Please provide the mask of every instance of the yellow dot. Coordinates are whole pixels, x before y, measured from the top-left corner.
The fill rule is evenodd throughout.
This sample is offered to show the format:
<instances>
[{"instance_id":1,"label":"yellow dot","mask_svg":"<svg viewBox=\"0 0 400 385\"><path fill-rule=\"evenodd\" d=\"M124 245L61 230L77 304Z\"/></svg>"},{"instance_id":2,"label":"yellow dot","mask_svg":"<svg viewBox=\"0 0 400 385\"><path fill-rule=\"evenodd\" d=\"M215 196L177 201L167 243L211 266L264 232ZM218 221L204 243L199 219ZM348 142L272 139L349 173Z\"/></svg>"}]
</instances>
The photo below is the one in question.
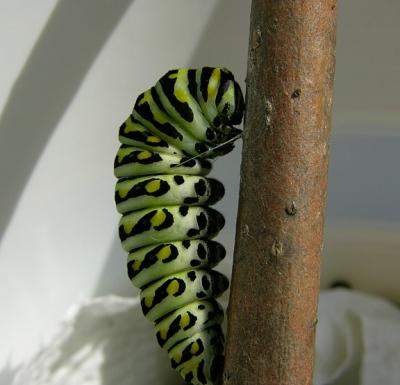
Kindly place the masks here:
<instances>
[{"instance_id":1,"label":"yellow dot","mask_svg":"<svg viewBox=\"0 0 400 385\"><path fill-rule=\"evenodd\" d=\"M165 340L167 337L167 331L165 329L161 329L163 330L160 330L160 335L161 339Z\"/></svg>"},{"instance_id":2,"label":"yellow dot","mask_svg":"<svg viewBox=\"0 0 400 385\"><path fill-rule=\"evenodd\" d=\"M147 308L148 306L148 308L152 306L153 301L153 297L147 296L149 297L145 297L145 301L144 302L146 306Z\"/></svg>"},{"instance_id":3,"label":"yellow dot","mask_svg":"<svg viewBox=\"0 0 400 385\"><path fill-rule=\"evenodd\" d=\"M128 234L132 231L134 224L135 223L123 223L124 232L127 234Z\"/></svg>"},{"instance_id":4,"label":"yellow dot","mask_svg":"<svg viewBox=\"0 0 400 385\"><path fill-rule=\"evenodd\" d=\"M169 357L175 361L175 362L180 363L182 359L182 353L178 351L176 351Z\"/></svg>"},{"instance_id":5,"label":"yellow dot","mask_svg":"<svg viewBox=\"0 0 400 385\"><path fill-rule=\"evenodd\" d=\"M130 189L126 187L120 186L122 185L117 185L116 188L116 190L120 198L125 198L127 195Z\"/></svg>"},{"instance_id":6,"label":"yellow dot","mask_svg":"<svg viewBox=\"0 0 400 385\"><path fill-rule=\"evenodd\" d=\"M208 94L208 97L211 99L215 98L218 88L220 80L220 70L217 68L216 70L215 68L210 77L207 90Z\"/></svg>"},{"instance_id":7,"label":"yellow dot","mask_svg":"<svg viewBox=\"0 0 400 385\"><path fill-rule=\"evenodd\" d=\"M154 120L161 124L168 123L166 122L172 123L168 120L168 116L160 110L153 106L152 113L153 111L153 116Z\"/></svg>"},{"instance_id":8,"label":"yellow dot","mask_svg":"<svg viewBox=\"0 0 400 385\"><path fill-rule=\"evenodd\" d=\"M151 225L154 227L159 226L164 222L166 218L166 214L162 211L158 211L152 218L151 221Z\"/></svg>"},{"instance_id":9,"label":"yellow dot","mask_svg":"<svg viewBox=\"0 0 400 385\"><path fill-rule=\"evenodd\" d=\"M142 98L139 103L139 105L141 105L149 101L150 100L152 100L151 93L150 95L150 90L147 90L144 94Z\"/></svg>"},{"instance_id":10,"label":"yellow dot","mask_svg":"<svg viewBox=\"0 0 400 385\"><path fill-rule=\"evenodd\" d=\"M140 270L140 269L142 262L143 261L137 260L136 259L132 265L133 270L136 271Z\"/></svg>"},{"instance_id":11,"label":"yellow dot","mask_svg":"<svg viewBox=\"0 0 400 385\"><path fill-rule=\"evenodd\" d=\"M158 259L161 260L167 259L171 254L171 250L170 246L164 246L157 254Z\"/></svg>"},{"instance_id":12,"label":"yellow dot","mask_svg":"<svg viewBox=\"0 0 400 385\"><path fill-rule=\"evenodd\" d=\"M154 136L148 136L146 139L147 142L152 143L157 143L161 142L161 138Z\"/></svg>"},{"instance_id":13,"label":"yellow dot","mask_svg":"<svg viewBox=\"0 0 400 385\"><path fill-rule=\"evenodd\" d=\"M200 348L196 340L194 343L193 341L191 348L191 352L192 354L196 354L199 350Z\"/></svg>"},{"instance_id":14,"label":"yellow dot","mask_svg":"<svg viewBox=\"0 0 400 385\"><path fill-rule=\"evenodd\" d=\"M149 151L145 151L147 150L140 152L137 156L138 159L141 160L147 159L151 157L152 155L153 154Z\"/></svg>"},{"instance_id":15,"label":"yellow dot","mask_svg":"<svg viewBox=\"0 0 400 385\"><path fill-rule=\"evenodd\" d=\"M184 363L186 364L181 366L184 366L185 373L190 373L190 372L194 373L195 376L196 374L198 365L198 361L192 359ZM196 382L197 384L197 381Z\"/></svg>"},{"instance_id":16,"label":"yellow dot","mask_svg":"<svg viewBox=\"0 0 400 385\"><path fill-rule=\"evenodd\" d=\"M158 179L154 180L153 180L146 184L145 188L148 193L152 193L159 190L160 188L161 181Z\"/></svg>"},{"instance_id":17,"label":"yellow dot","mask_svg":"<svg viewBox=\"0 0 400 385\"><path fill-rule=\"evenodd\" d=\"M179 324L181 329L183 329L187 326L188 326L190 322L190 318L188 314L189 313L185 313L182 317Z\"/></svg>"},{"instance_id":18,"label":"yellow dot","mask_svg":"<svg viewBox=\"0 0 400 385\"><path fill-rule=\"evenodd\" d=\"M129 133L135 131L136 131L135 126L129 117L125 122L125 126L123 130L124 133Z\"/></svg>"},{"instance_id":19,"label":"yellow dot","mask_svg":"<svg viewBox=\"0 0 400 385\"><path fill-rule=\"evenodd\" d=\"M177 99L181 102L183 103L188 102L188 93L184 89L176 87L174 91L174 94Z\"/></svg>"},{"instance_id":20,"label":"yellow dot","mask_svg":"<svg viewBox=\"0 0 400 385\"><path fill-rule=\"evenodd\" d=\"M173 280L168 286L167 291L168 295L173 295L178 292L179 288L179 282L177 280Z\"/></svg>"}]
</instances>

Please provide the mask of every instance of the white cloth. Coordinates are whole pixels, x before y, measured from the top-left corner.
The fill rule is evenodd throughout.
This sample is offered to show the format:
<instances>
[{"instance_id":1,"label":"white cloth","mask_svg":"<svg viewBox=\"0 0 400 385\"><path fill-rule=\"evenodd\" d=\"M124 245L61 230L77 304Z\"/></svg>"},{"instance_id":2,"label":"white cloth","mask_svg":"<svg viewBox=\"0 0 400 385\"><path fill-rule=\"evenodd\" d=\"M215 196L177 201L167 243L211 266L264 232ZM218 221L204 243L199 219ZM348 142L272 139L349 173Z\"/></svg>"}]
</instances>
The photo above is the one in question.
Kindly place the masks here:
<instances>
[{"instance_id":1,"label":"white cloth","mask_svg":"<svg viewBox=\"0 0 400 385\"><path fill-rule=\"evenodd\" d=\"M59 332L28 362L18 370L12 385L174 385L183 383L174 370L170 369L167 354L158 347L152 326L141 314L139 300L108 296L91 300L73 308L64 322L60 325ZM353 291L336 289L321 294L320 298L316 348L316 366L314 376L314 385L400 385L400 311L393 305L382 299Z\"/></svg>"},{"instance_id":2,"label":"white cloth","mask_svg":"<svg viewBox=\"0 0 400 385\"><path fill-rule=\"evenodd\" d=\"M180 378L170 367L167 355L158 347L152 325L144 318L140 309L140 302L138 298L124 298L111 296L93 299L71 309L65 321L61 324L58 332L54 338L45 346L25 365L16 374L13 385L171 385L177 385L181 383Z\"/></svg>"},{"instance_id":3,"label":"white cloth","mask_svg":"<svg viewBox=\"0 0 400 385\"><path fill-rule=\"evenodd\" d=\"M314 375L315 385L400 385L400 309L392 304L380 298L351 290L336 289L331 291L323 292L320 297L319 308L319 323L317 328L316 351L316 366Z\"/></svg>"}]
</instances>

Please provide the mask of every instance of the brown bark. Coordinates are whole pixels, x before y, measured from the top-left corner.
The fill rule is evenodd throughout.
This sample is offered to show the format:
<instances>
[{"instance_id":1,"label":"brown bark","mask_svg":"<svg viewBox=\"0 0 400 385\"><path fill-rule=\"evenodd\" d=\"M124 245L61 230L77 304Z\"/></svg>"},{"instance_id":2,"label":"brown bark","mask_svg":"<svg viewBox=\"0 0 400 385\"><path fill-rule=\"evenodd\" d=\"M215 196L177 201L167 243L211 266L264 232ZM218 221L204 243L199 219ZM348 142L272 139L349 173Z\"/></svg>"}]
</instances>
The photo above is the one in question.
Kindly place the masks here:
<instances>
[{"instance_id":1,"label":"brown bark","mask_svg":"<svg viewBox=\"0 0 400 385\"><path fill-rule=\"evenodd\" d=\"M238 220L228 320L228 330L225 369L223 379L224 385L308 385L312 383L316 314L319 286L319 272L327 183L328 155L335 55L336 0L253 0L251 18L247 82L247 100Z\"/></svg>"}]
</instances>

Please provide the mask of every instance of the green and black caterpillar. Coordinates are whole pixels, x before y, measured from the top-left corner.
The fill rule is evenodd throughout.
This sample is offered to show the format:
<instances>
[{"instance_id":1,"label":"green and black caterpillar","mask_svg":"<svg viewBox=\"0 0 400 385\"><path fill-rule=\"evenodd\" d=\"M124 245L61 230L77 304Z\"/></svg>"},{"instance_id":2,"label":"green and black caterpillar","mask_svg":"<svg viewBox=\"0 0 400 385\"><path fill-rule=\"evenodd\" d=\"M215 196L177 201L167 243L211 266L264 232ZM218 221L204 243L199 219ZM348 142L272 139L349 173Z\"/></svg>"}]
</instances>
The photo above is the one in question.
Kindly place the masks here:
<instances>
[{"instance_id":1,"label":"green and black caterpillar","mask_svg":"<svg viewBox=\"0 0 400 385\"><path fill-rule=\"evenodd\" d=\"M244 107L242 92L231 72L224 68L205 67L200 69L177 69L169 71L154 86L138 96L131 115L120 127L119 138L121 145L115 160L115 175L119 179L116 186L115 199L118 211L122 214L119 226L119 235L124 249L129 252L127 265L129 277L134 285L141 289L141 304L144 315L155 324L157 340L161 346L168 351L172 367L176 369L186 381L194 385L211 385L219 382L224 358L224 338L221 326L224 316L222 308L215 299L227 289L229 283L225 276L211 269L225 257L225 248L213 239L224 225L224 218L219 212L209 207L224 196L224 186L217 180L205 177L211 171L211 164L207 159L226 154L233 149L234 143L242 131L232 126L241 123Z\"/></svg>"}]
</instances>

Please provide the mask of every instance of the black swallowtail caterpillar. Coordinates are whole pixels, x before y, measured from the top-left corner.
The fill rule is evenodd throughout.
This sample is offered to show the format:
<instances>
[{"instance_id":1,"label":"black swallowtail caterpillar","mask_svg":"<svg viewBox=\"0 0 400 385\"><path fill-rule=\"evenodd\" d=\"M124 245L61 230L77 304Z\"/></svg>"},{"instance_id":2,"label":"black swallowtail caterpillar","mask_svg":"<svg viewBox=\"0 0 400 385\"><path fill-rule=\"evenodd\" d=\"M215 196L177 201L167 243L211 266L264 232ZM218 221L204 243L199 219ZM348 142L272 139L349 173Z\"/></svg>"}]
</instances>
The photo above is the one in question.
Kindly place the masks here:
<instances>
[{"instance_id":1,"label":"black swallowtail caterpillar","mask_svg":"<svg viewBox=\"0 0 400 385\"><path fill-rule=\"evenodd\" d=\"M168 351L171 363L186 381L194 385L212 385L219 381L223 366L224 338L221 326L224 316L222 308L215 299L228 288L228 279L223 275L211 269L225 257L225 248L213 239L224 225L224 218L219 212L209 207L224 196L224 186L216 180L205 177L211 170L211 163L206 159L225 154L233 149L233 142L242 132L232 126L240 123L243 115L244 103L242 93L231 72L223 68L204 67L200 69L178 69L169 71L154 86L138 96L132 113L120 128L119 139L122 144L115 159L115 175L119 179L116 186L115 198L118 211L122 214L119 226L119 235L124 249L128 252L128 275L134 285L141 289L141 304L144 315L155 324L157 340L162 347Z\"/></svg>"}]
</instances>

